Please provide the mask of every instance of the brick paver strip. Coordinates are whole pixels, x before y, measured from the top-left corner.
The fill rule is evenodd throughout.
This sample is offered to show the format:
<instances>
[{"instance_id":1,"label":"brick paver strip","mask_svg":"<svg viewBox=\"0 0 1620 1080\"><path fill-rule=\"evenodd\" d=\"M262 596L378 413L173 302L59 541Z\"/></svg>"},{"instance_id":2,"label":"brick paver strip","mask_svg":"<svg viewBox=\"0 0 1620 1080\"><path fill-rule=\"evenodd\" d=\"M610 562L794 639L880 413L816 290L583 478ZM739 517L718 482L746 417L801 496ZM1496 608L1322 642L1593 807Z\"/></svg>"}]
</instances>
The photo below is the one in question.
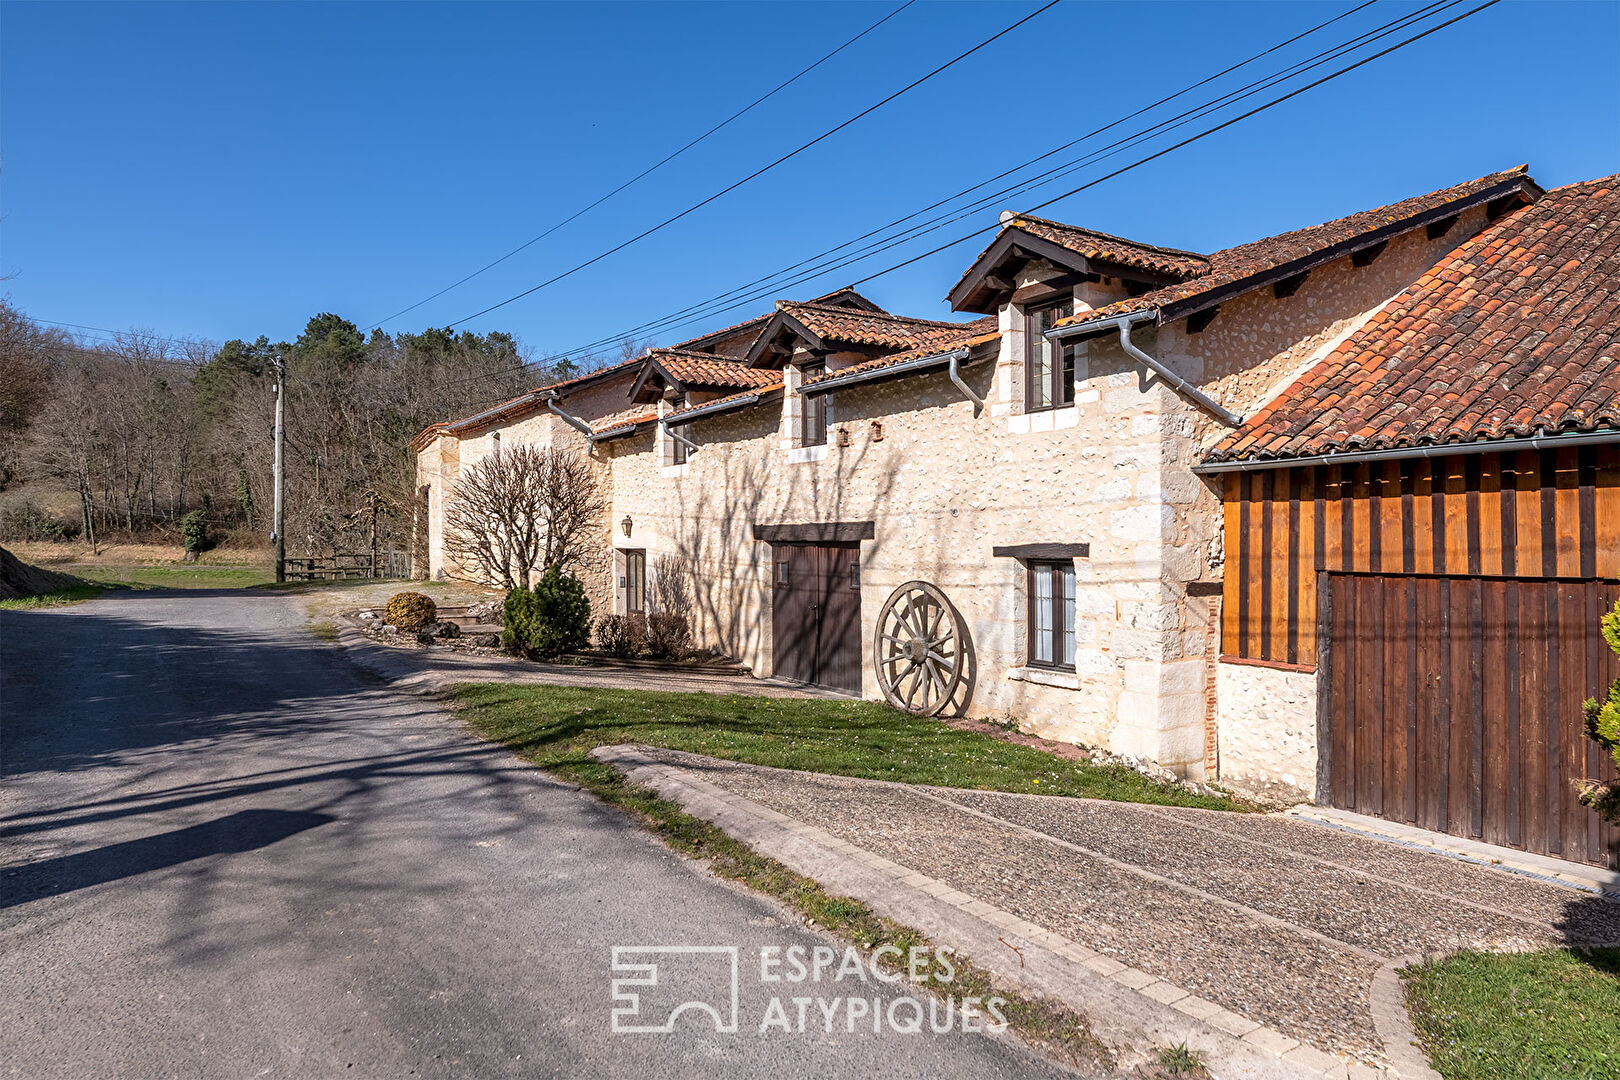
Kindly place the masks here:
<instances>
[{"instance_id":1,"label":"brick paver strip","mask_svg":"<svg viewBox=\"0 0 1620 1080\"><path fill-rule=\"evenodd\" d=\"M760 813L757 804L665 762L636 746L600 747L592 755L625 771L632 782L647 786L709 820L725 817L731 835L835 891L865 902L881 914L917 928L941 944L950 944L996 976L1066 1002L1087 1016L1096 1035L1112 1045L1142 1048L1184 1043L1203 1054L1214 1073L1260 1078L1347 1076L1349 1062L1323 1056L1334 1065L1327 1071L1281 1057L1299 1042L1221 1009L1207 1022L1189 1011L1179 1010L1118 981L1163 987L1161 996L1185 991L1153 975L1101 957L1077 964L1046 944L1015 940L1010 947L1007 931L973 912L997 909L957 891L936 895L902 879L921 872L886 861L891 869L881 870L844 852L831 834L799 821L780 826ZM1106 977L1091 969L1100 960L1114 972ZM1269 1035L1245 1042L1231 1035Z\"/></svg>"}]
</instances>

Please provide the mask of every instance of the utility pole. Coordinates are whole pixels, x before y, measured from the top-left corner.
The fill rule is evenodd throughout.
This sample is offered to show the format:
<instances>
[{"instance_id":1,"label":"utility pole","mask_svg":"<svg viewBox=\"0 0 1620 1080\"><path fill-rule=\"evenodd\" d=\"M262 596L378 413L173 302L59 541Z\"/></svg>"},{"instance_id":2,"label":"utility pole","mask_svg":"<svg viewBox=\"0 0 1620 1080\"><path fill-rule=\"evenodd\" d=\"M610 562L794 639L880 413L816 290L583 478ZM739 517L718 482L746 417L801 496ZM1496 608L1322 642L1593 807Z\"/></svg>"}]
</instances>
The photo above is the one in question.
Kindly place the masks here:
<instances>
[{"instance_id":1,"label":"utility pole","mask_svg":"<svg viewBox=\"0 0 1620 1080\"><path fill-rule=\"evenodd\" d=\"M275 561L275 578L277 582L285 582L284 491L284 414L286 367L284 354L278 349L274 356L275 388L273 483L273 519L272 528L273 554Z\"/></svg>"}]
</instances>

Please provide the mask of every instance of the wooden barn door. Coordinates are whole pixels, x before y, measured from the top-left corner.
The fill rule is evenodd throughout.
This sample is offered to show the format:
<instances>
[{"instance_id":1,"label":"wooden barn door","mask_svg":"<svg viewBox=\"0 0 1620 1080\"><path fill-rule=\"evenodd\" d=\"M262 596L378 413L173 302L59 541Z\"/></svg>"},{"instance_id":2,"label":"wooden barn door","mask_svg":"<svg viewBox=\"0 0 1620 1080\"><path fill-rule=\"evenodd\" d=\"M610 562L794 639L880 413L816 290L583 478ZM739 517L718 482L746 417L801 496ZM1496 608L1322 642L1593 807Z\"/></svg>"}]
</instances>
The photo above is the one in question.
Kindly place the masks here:
<instances>
[{"instance_id":1,"label":"wooden barn door","mask_svg":"<svg viewBox=\"0 0 1620 1080\"><path fill-rule=\"evenodd\" d=\"M1614 766L1585 735L1581 701L1602 696L1620 665L1601 637L1598 621L1620 594L1620 585L1600 581L1331 573L1323 575L1320 631L1325 642L1318 673L1321 765L1327 801L1335 807L1491 843L1601 866L1620 868L1620 832L1577 801L1576 780L1614 776Z\"/></svg>"},{"instance_id":2,"label":"wooden barn door","mask_svg":"<svg viewBox=\"0 0 1620 1080\"><path fill-rule=\"evenodd\" d=\"M773 609L774 671L777 677L856 692L861 690L859 545L778 544L774 546Z\"/></svg>"}]
</instances>

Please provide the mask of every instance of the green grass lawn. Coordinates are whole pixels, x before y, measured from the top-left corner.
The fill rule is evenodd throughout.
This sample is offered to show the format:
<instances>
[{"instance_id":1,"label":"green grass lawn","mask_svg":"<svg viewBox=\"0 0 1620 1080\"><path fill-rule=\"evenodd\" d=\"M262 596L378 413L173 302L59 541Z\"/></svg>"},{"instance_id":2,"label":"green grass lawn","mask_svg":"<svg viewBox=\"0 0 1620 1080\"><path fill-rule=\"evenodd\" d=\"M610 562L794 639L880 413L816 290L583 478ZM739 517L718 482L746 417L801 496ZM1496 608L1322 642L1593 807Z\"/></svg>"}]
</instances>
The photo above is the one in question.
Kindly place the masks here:
<instances>
[{"instance_id":1,"label":"green grass lawn","mask_svg":"<svg viewBox=\"0 0 1620 1080\"><path fill-rule=\"evenodd\" d=\"M55 607L91 599L101 594L105 590L99 586L86 584L71 587L53 592L12 599L0 599L0 610L22 610Z\"/></svg>"},{"instance_id":2,"label":"green grass lawn","mask_svg":"<svg viewBox=\"0 0 1620 1080\"><path fill-rule=\"evenodd\" d=\"M1246 808L1224 798L1197 794L1152 781L1125 767L1074 762L978 733L963 731L874 702L818 699L780 699L735 695L482 684L457 687L462 714L476 730L542 766L585 782L601 781L603 767L587 755L594 747L634 742L760 765L901 782L1233 810Z\"/></svg>"},{"instance_id":3,"label":"green grass lawn","mask_svg":"<svg viewBox=\"0 0 1620 1080\"><path fill-rule=\"evenodd\" d=\"M168 565L73 565L61 567L64 571L94 582L132 587L194 589L236 589L263 585L274 581L274 571L266 566L244 565L213 565L196 563Z\"/></svg>"},{"instance_id":4,"label":"green grass lawn","mask_svg":"<svg viewBox=\"0 0 1620 1080\"><path fill-rule=\"evenodd\" d=\"M1572 1078L1576 1080L1609 1080L1620 1075L1620 948L1573 951L1564 949L1518 954L1465 952L1418 966L1405 973L1407 1000L1414 1026L1435 1069L1447 1080L1497 1080L1501 1078Z\"/></svg>"}]
</instances>

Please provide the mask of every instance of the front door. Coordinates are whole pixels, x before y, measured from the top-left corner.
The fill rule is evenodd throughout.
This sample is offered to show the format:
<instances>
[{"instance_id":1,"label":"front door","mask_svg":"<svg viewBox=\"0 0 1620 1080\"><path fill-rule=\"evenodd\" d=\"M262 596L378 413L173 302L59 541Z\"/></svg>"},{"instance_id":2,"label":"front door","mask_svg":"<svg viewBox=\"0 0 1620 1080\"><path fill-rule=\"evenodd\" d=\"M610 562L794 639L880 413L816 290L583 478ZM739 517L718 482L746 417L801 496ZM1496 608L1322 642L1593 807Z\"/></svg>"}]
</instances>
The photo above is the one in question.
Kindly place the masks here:
<instances>
[{"instance_id":1,"label":"front door","mask_svg":"<svg viewBox=\"0 0 1620 1080\"><path fill-rule=\"evenodd\" d=\"M774 672L777 677L860 693L861 687L859 544L778 544L773 546L773 608Z\"/></svg>"}]
</instances>

